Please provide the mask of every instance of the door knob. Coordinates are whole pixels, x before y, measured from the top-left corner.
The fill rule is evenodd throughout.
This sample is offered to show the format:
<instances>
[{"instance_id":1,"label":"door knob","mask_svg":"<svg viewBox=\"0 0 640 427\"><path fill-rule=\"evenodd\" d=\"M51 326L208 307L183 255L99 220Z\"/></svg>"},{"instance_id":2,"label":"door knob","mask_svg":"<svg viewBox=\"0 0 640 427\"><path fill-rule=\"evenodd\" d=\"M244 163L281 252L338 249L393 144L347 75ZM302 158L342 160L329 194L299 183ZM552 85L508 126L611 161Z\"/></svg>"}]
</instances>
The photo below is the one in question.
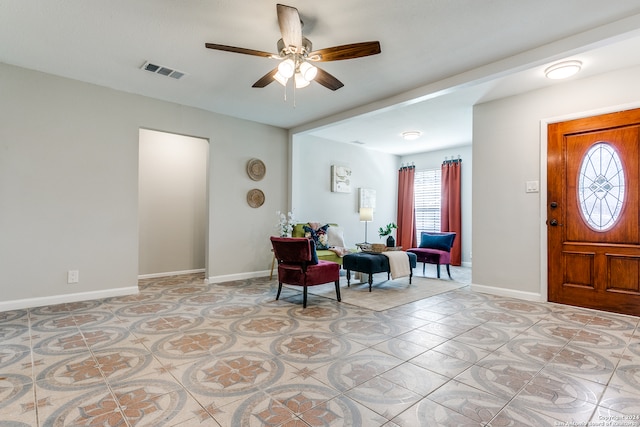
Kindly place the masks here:
<instances>
[{"instance_id":1,"label":"door knob","mask_svg":"<svg viewBox=\"0 0 640 427\"><path fill-rule=\"evenodd\" d=\"M550 205L551 208L554 209L558 207L558 203L554 201L555 202L551 202Z\"/></svg>"}]
</instances>

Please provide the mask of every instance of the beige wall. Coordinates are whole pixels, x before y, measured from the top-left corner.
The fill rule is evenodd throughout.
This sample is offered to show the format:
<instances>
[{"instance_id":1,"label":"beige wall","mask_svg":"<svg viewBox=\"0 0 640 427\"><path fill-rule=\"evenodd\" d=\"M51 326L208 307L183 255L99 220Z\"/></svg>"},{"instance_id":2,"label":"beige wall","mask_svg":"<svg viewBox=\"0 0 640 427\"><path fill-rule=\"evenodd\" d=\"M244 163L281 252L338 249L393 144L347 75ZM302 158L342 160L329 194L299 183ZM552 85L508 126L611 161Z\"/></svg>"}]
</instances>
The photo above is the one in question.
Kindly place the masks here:
<instances>
[{"instance_id":1,"label":"beige wall","mask_svg":"<svg viewBox=\"0 0 640 427\"><path fill-rule=\"evenodd\" d=\"M295 215L301 222L314 221L339 224L344 229L345 245L354 248L356 243L363 242L365 237L365 225L359 221L358 204L358 188L372 189L376 191L376 209L374 210L373 221L368 223L368 243L383 243L377 232L378 228L396 220L397 204L397 172L400 157L367 149L355 144L347 144L305 135L296 135L293 143L292 156L292 204ZM343 193L331 192L330 169L333 164L347 166L352 169L351 193Z\"/></svg>"},{"instance_id":2,"label":"beige wall","mask_svg":"<svg viewBox=\"0 0 640 427\"><path fill-rule=\"evenodd\" d=\"M546 300L546 144L545 123L640 106L640 68L632 68L580 80L570 81L520 95L478 105L474 109L473 142L473 204L472 208L473 234L473 267L472 280L476 290L531 299ZM540 193L525 193L525 181L540 181Z\"/></svg>"},{"instance_id":3,"label":"beige wall","mask_svg":"<svg viewBox=\"0 0 640 427\"><path fill-rule=\"evenodd\" d=\"M271 259L268 237L274 224L273 212L286 207L288 142L286 130L49 75L0 63L0 249L0 310L112 295L136 291L138 272L138 134L140 127L199 137L210 141L209 164L209 223L207 253L208 276L215 280L240 278L268 271ZM261 158L267 166L267 174L261 182L250 181L246 173L246 162L253 157ZM252 188L260 188L266 193L266 203L255 210L246 204L246 193ZM67 284L67 270L80 270L79 284Z\"/></svg>"}]
</instances>

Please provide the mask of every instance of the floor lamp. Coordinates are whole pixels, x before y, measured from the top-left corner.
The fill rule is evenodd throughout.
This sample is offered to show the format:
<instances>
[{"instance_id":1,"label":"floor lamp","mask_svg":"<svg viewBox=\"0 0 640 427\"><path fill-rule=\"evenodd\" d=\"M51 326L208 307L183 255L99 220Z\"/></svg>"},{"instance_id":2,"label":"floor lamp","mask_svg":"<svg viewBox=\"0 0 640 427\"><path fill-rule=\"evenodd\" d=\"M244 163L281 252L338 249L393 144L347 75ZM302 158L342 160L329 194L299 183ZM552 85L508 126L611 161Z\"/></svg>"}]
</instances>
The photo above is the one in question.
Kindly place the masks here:
<instances>
[{"instance_id":1,"label":"floor lamp","mask_svg":"<svg viewBox=\"0 0 640 427\"><path fill-rule=\"evenodd\" d=\"M371 208L360 208L359 213L361 222L365 222L365 236L364 243L367 244L367 228L368 222L373 220L373 209Z\"/></svg>"}]
</instances>

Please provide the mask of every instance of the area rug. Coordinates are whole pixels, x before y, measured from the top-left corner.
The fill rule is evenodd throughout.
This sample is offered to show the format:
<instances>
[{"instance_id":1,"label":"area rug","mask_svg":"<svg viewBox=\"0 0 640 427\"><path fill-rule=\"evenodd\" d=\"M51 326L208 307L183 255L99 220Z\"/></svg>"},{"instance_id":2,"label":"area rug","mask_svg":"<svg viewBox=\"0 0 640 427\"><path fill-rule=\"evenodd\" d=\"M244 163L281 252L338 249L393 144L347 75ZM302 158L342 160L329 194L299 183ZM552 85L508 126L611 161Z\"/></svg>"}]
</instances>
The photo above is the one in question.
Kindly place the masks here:
<instances>
[{"instance_id":1,"label":"area rug","mask_svg":"<svg viewBox=\"0 0 640 427\"><path fill-rule=\"evenodd\" d=\"M386 274L375 276L371 293L368 283L351 282L351 286L347 287L346 278L341 278L340 288L342 303L348 304L375 311L382 311L467 286L468 284L447 280L432 279L414 276L410 285L408 277L391 280L386 280ZM328 284L308 287L308 294L336 300L335 286L332 282ZM285 285L283 287L302 293L301 287Z\"/></svg>"}]
</instances>

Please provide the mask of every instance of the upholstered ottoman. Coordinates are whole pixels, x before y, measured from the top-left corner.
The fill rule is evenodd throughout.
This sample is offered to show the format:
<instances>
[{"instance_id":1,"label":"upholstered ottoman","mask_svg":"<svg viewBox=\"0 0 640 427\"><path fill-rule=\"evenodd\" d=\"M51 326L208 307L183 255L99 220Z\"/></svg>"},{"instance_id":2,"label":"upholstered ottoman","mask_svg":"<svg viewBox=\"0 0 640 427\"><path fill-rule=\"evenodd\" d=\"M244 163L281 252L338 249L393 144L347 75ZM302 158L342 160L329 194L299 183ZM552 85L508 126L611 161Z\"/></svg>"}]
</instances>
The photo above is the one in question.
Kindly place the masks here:
<instances>
[{"instance_id":1,"label":"upholstered ottoman","mask_svg":"<svg viewBox=\"0 0 640 427\"><path fill-rule=\"evenodd\" d=\"M343 268L346 269L347 283L350 286L351 271L364 273L369 275L368 284L369 282L369 292L372 288L373 274L387 271L388 279L390 278L389 258L381 253L365 252L358 252L345 255L343 258ZM409 282L411 285L412 275L412 269L416 267L417 263L417 258L415 254L409 253L407 251L411 272L409 278Z\"/></svg>"}]
</instances>

